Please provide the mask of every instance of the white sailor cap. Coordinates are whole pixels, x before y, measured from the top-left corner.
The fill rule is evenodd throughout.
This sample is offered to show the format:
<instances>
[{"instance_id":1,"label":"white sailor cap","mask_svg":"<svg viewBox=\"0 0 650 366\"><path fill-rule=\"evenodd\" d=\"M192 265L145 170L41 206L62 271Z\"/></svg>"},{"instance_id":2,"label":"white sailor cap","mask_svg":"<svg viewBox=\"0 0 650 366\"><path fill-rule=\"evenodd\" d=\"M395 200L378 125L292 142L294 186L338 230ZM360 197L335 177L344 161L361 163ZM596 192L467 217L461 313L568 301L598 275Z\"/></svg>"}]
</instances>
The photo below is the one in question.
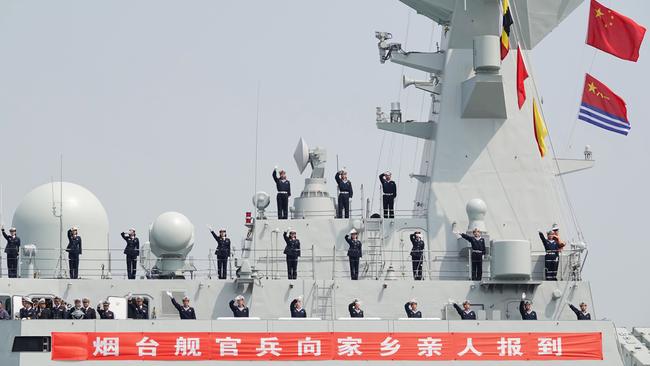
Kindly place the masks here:
<instances>
[{"instance_id":1,"label":"white sailor cap","mask_svg":"<svg viewBox=\"0 0 650 366\"><path fill-rule=\"evenodd\" d=\"M245 300L244 296L243 295L239 295L235 297L235 300Z\"/></svg>"},{"instance_id":2,"label":"white sailor cap","mask_svg":"<svg viewBox=\"0 0 650 366\"><path fill-rule=\"evenodd\" d=\"M130 228L129 231L131 231L135 233L136 230L134 228Z\"/></svg>"},{"instance_id":3,"label":"white sailor cap","mask_svg":"<svg viewBox=\"0 0 650 366\"><path fill-rule=\"evenodd\" d=\"M294 299L297 300L301 302L303 301L303 297L304 296L300 295Z\"/></svg>"},{"instance_id":4,"label":"white sailor cap","mask_svg":"<svg viewBox=\"0 0 650 366\"><path fill-rule=\"evenodd\" d=\"M525 299L524 304L528 305L532 305L532 301L528 300L526 300Z\"/></svg>"},{"instance_id":5,"label":"white sailor cap","mask_svg":"<svg viewBox=\"0 0 650 366\"><path fill-rule=\"evenodd\" d=\"M355 303L360 305L363 303L358 299L354 299L353 303Z\"/></svg>"},{"instance_id":6,"label":"white sailor cap","mask_svg":"<svg viewBox=\"0 0 650 366\"><path fill-rule=\"evenodd\" d=\"M78 227L74 226L70 229L73 231L77 230L78 232Z\"/></svg>"},{"instance_id":7,"label":"white sailor cap","mask_svg":"<svg viewBox=\"0 0 650 366\"><path fill-rule=\"evenodd\" d=\"M190 300L188 296L184 296L182 300L185 301L185 300L189 301Z\"/></svg>"},{"instance_id":8,"label":"white sailor cap","mask_svg":"<svg viewBox=\"0 0 650 366\"><path fill-rule=\"evenodd\" d=\"M384 174L388 176L392 176L392 173L390 171L386 171Z\"/></svg>"},{"instance_id":9,"label":"white sailor cap","mask_svg":"<svg viewBox=\"0 0 650 366\"><path fill-rule=\"evenodd\" d=\"M587 304L585 302L582 302L579 304L580 306L585 305L586 307Z\"/></svg>"},{"instance_id":10,"label":"white sailor cap","mask_svg":"<svg viewBox=\"0 0 650 366\"><path fill-rule=\"evenodd\" d=\"M30 299L27 297L23 297L22 300L24 302L30 302L31 304L31 299Z\"/></svg>"},{"instance_id":11,"label":"white sailor cap","mask_svg":"<svg viewBox=\"0 0 650 366\"><path fill-rule=\"evenodd\" d=\"M16 228L14 227L12 227L8 230L11 232L16 232Z\"/></svg>"},{"instance_id":12,"label":"white sailor cap","mask_svg":"<svg viewBox=\"0 0 650 366\"><path fill-rule=\"evenodd\" d=\"M358 233L356 229L354 229L354 228L350 230L349 234L356 234Z\"/></svg>"},{"instance_id":13,"label":"white sailor cap","mask_svg":"<svg viewBox=\"0 0 650 366\"><path fill-rule=\"evenodd\" d=\"M45 304L46 302L47 301L43 298L39 300L38 303L41 304L41 303Z\"/></svg>"},{"instance_id":14,"label":"white sailor cap","mask_svg":"<svg viewBox=\"0 0 650 366\"><path fill-rule=\"evenodd\" d=\"M468 300L464 300L462 304L464 305L465 304L471 305L470 301Z\"/></svg>"},{"instance_id":15,"label":"white sailor cap","mask_svg":"<svg viewBox=\"0 0 650 366\"><path fill-rule=\"evenodd\" d=\"M551 231L559 231L560 229L559 225L555 223L552 226Z\"/></svg>"},{"instance_id":16,"label":"white sailor cap","mask_svg":"<svg viewBox=\"0 0 650 366\"><path fill-rule=\"evenodd\" d=\"M221 228L220 227L219 232L226 232L226 229L225 228Z\"/></svg>"},{"instance_id":17,"label":"white sailor cap","mask_svg":"<svg viewBox=\"0 0 650 366\"><path fill-rule=\"evenodd\" d=\"M110 305L110 302L106 300L104 302L103 300L103 305Z\"/></svg>"},{"instance_id":18,"label":"white sailor cap","mask_svg":"<svg viewBox=\"0 0 650 366\"><path fill-rule=\"evenodd\" d=\"M412 299L408 302L413 303L417 304L418 303L417 299L414 298Z\"/></svg>"}]
</instances>

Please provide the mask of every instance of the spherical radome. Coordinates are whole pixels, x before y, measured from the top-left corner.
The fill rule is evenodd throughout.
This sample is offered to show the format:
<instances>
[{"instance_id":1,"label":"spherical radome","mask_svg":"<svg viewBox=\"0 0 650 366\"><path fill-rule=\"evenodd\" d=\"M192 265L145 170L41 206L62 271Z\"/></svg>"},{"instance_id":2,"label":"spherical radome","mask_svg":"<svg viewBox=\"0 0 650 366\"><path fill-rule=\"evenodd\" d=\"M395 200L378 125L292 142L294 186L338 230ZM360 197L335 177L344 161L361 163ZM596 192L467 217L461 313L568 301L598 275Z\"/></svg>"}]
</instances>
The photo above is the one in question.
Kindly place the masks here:
<instances>
[{"instance_id":1,"label":"spherical radome","mask_svg":"<svg viewBox=\"0 0 650 366\"><path fill-rule=\"evenodd\" d=\"M182 214L177 212L165 212L156 218L151 227L150 234L150 241L152 246L156 246L166 252L176 252L184 250L192 242L194 227L188 218Z\"/></svg>"},{"instance_id":2,"label":"spherical radome","mask_svg":"<svg viewBox=\"0 0 650 366\"><path fill-rule=\"evenodd\" d=\"M41 185L26 194L14 213L12 225L17 228L18 235L24 245L34 244L37 249L35 269L40 272L42 277L52 277L56 271L60 250L64 259L63 268L67 273L67 254L63 251L67 245L67 229L73 226L79 227L79 233L83 241L83 253L79 268L81 277L100 276L102 263L108 269L108 234L109 226L107 214L103 206L97 197L87 189L77 184L66 182L55 182ZM60 231L59 218L54 215L62 215L63 232ZM20 273L24 274L27 269L23 266ZM61 192L63 199L61 204Z\"/></svg>"}]
</instances>

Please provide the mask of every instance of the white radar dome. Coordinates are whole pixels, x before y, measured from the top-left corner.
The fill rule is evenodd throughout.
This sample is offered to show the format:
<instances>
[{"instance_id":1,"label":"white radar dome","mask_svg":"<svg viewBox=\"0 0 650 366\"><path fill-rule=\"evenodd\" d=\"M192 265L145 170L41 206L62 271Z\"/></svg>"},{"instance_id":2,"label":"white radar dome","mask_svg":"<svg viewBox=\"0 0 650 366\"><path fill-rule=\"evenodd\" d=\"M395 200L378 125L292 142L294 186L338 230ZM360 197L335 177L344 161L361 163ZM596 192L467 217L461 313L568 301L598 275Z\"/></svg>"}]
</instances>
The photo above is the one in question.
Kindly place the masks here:
<instances>
[{"instance_id":1,"label":"white radar dome","mask_svg":"<svg viewBox=\"0 0 650 366\"><path fill-rule=\"evenodd\" d=\"M156 218L150 228L149 236L152 250L156 255L165 254L178 253L184 251L193 244L194 236L194 227L188 218L182 214L177 212L165 212Z\"/></svg>"},{"instance_id":2,"label":"white radar dome","mask_svg":"<svg viewBox=\"0 0 650 366\"><path fill-rule=\"evenodd\" d=\"M13 225L16 229L23 245L34 244L37 250L35 254L34 270L40 272L40 276L44 278L53 278L69 273L67 255L65 251L68 242L67 235L67 230L73 226L78 227L82 242L83 251L79 266L79 277L100 277L102 265L108 269L108 239L109 227L107 214L102 204L94 194L82 186L67 182L55 182L42 185L34 189L26 195L18 206L13 217ZM20 266L21 276L27 275L28 266ZM60 219L61 215L62 229L60 231Z\"/></svg>"}]
</instances>

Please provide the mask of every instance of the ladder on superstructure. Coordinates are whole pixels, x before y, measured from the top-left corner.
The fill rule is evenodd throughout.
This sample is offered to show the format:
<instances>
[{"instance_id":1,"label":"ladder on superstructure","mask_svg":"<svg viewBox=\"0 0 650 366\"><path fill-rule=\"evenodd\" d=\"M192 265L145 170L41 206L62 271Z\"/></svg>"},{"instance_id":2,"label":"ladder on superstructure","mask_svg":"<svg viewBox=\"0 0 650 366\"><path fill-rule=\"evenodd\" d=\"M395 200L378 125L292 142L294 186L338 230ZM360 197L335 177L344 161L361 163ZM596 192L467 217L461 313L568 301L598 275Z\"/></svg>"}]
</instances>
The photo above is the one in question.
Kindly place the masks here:
<instances>
[{"instance_id":1,"label":"ladder on superstructure","mask_svg":"<svg viewBox=\"0 0 650 366\"><path fill-rule=\"evenodd\" d=\"M316 281L313 286L314 291L313 296L314 300L310 317L318 317L325 320L328 319L335 319L335 298L334 283L318 283L321 281Z\"/></svg>"},{"instance_id":2,"label":"ladder on superstructure","mask_svg":"<svg viewBox=\"0 0 650 366\"><path fill-rule=\"evenodd\" d=\"M379 218L366 218L365 222L362 241L364 248L364 255L367 259L364 263L362 274L364 276L369 276L375 279L379 279L384 269L385 263L383 259L383 240L384 236L383 225L383 219Z\"/></svg>"}]
</instances>

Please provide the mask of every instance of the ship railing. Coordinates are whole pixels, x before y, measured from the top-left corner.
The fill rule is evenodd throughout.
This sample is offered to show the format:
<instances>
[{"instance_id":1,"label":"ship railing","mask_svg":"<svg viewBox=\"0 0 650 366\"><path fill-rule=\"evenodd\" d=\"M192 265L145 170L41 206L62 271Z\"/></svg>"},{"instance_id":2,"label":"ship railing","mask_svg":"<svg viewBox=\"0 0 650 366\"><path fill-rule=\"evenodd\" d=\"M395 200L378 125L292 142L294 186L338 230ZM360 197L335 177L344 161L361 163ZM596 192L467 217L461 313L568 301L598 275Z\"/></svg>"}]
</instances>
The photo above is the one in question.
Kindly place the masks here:
<instances>
[{"instance_id":1,"label":"ship railing","mask_svg":"<svg viewBox=\"0 0 650 366\"><path fill-rule=\"evenodd\" d=\"M394 218L422 218L426 217L426 210L401 209L403 210L394 210ZM349 218L359 218L357 219L368 218L374 214L383 217L383 211L373 212L366 212L362 209L351 209L350 211ZM336 211L332 212L331 210L322 211L310 210L306 212L310 218L316 217L331 218L336 218ZM277 219L277 211L272 211L266 210L264 213L266 219ZM302 219L305 217L298 217L296 211L290 210L290 218L287 220L296 219Z\"/></svg>"},{"instance_id":2,"label":"ship railing","mask_svg":"<svg viewBox=\"0 0 650 366\"><path fill-rule=\"evenodd\" d=\"M333 245L329 254L316 250L313 245L303 245L297 268L298 278L323 279L350 279L349 259L345 249L338 249ZM410 256L410 247L403 250L382 250L382 255L376 264L367 254L361 258L359 266L359 278L381 280L404 279L413 279L413 262ZM422 261L422 280L462 280L471 279L471 259L456 252L425 250ZM79 274L81 278L126 278L126 260L122 249L86 249L80 257L80 267ZM59 249L39 249L34 258L30 268L30 259L22 255L19 258L18 276L42 278L67 278L69 273L67 253L63 253L62 263L58 258ZM286 258L283 246L276 249L246 249L256 255L247 258L258 277L269 279L282 279L287 278ZM214 254L215 248L210 248L205 257L188 257L185 268L178 270L187 277L217 278L217 260ZM565 249L560 253L558 267L557 280L580 281L580 267L584 261L583 251L576 249ZM544 280L546 276L545 251L533 251L531 255L532 278L536 280ZM243 259L236 255L228 257L227 279L237 278L237 269L242 263ZM152 264L156 262L155 258L148 261L140 258L137 263L137 277L150 274ZM489 255L483 258L483 279L490 278L491 272ZM2 256L1 277L7 277L6 256ZM4 247L0 247L0 253L4 252Z\"/></svg>"}]
</instances>

